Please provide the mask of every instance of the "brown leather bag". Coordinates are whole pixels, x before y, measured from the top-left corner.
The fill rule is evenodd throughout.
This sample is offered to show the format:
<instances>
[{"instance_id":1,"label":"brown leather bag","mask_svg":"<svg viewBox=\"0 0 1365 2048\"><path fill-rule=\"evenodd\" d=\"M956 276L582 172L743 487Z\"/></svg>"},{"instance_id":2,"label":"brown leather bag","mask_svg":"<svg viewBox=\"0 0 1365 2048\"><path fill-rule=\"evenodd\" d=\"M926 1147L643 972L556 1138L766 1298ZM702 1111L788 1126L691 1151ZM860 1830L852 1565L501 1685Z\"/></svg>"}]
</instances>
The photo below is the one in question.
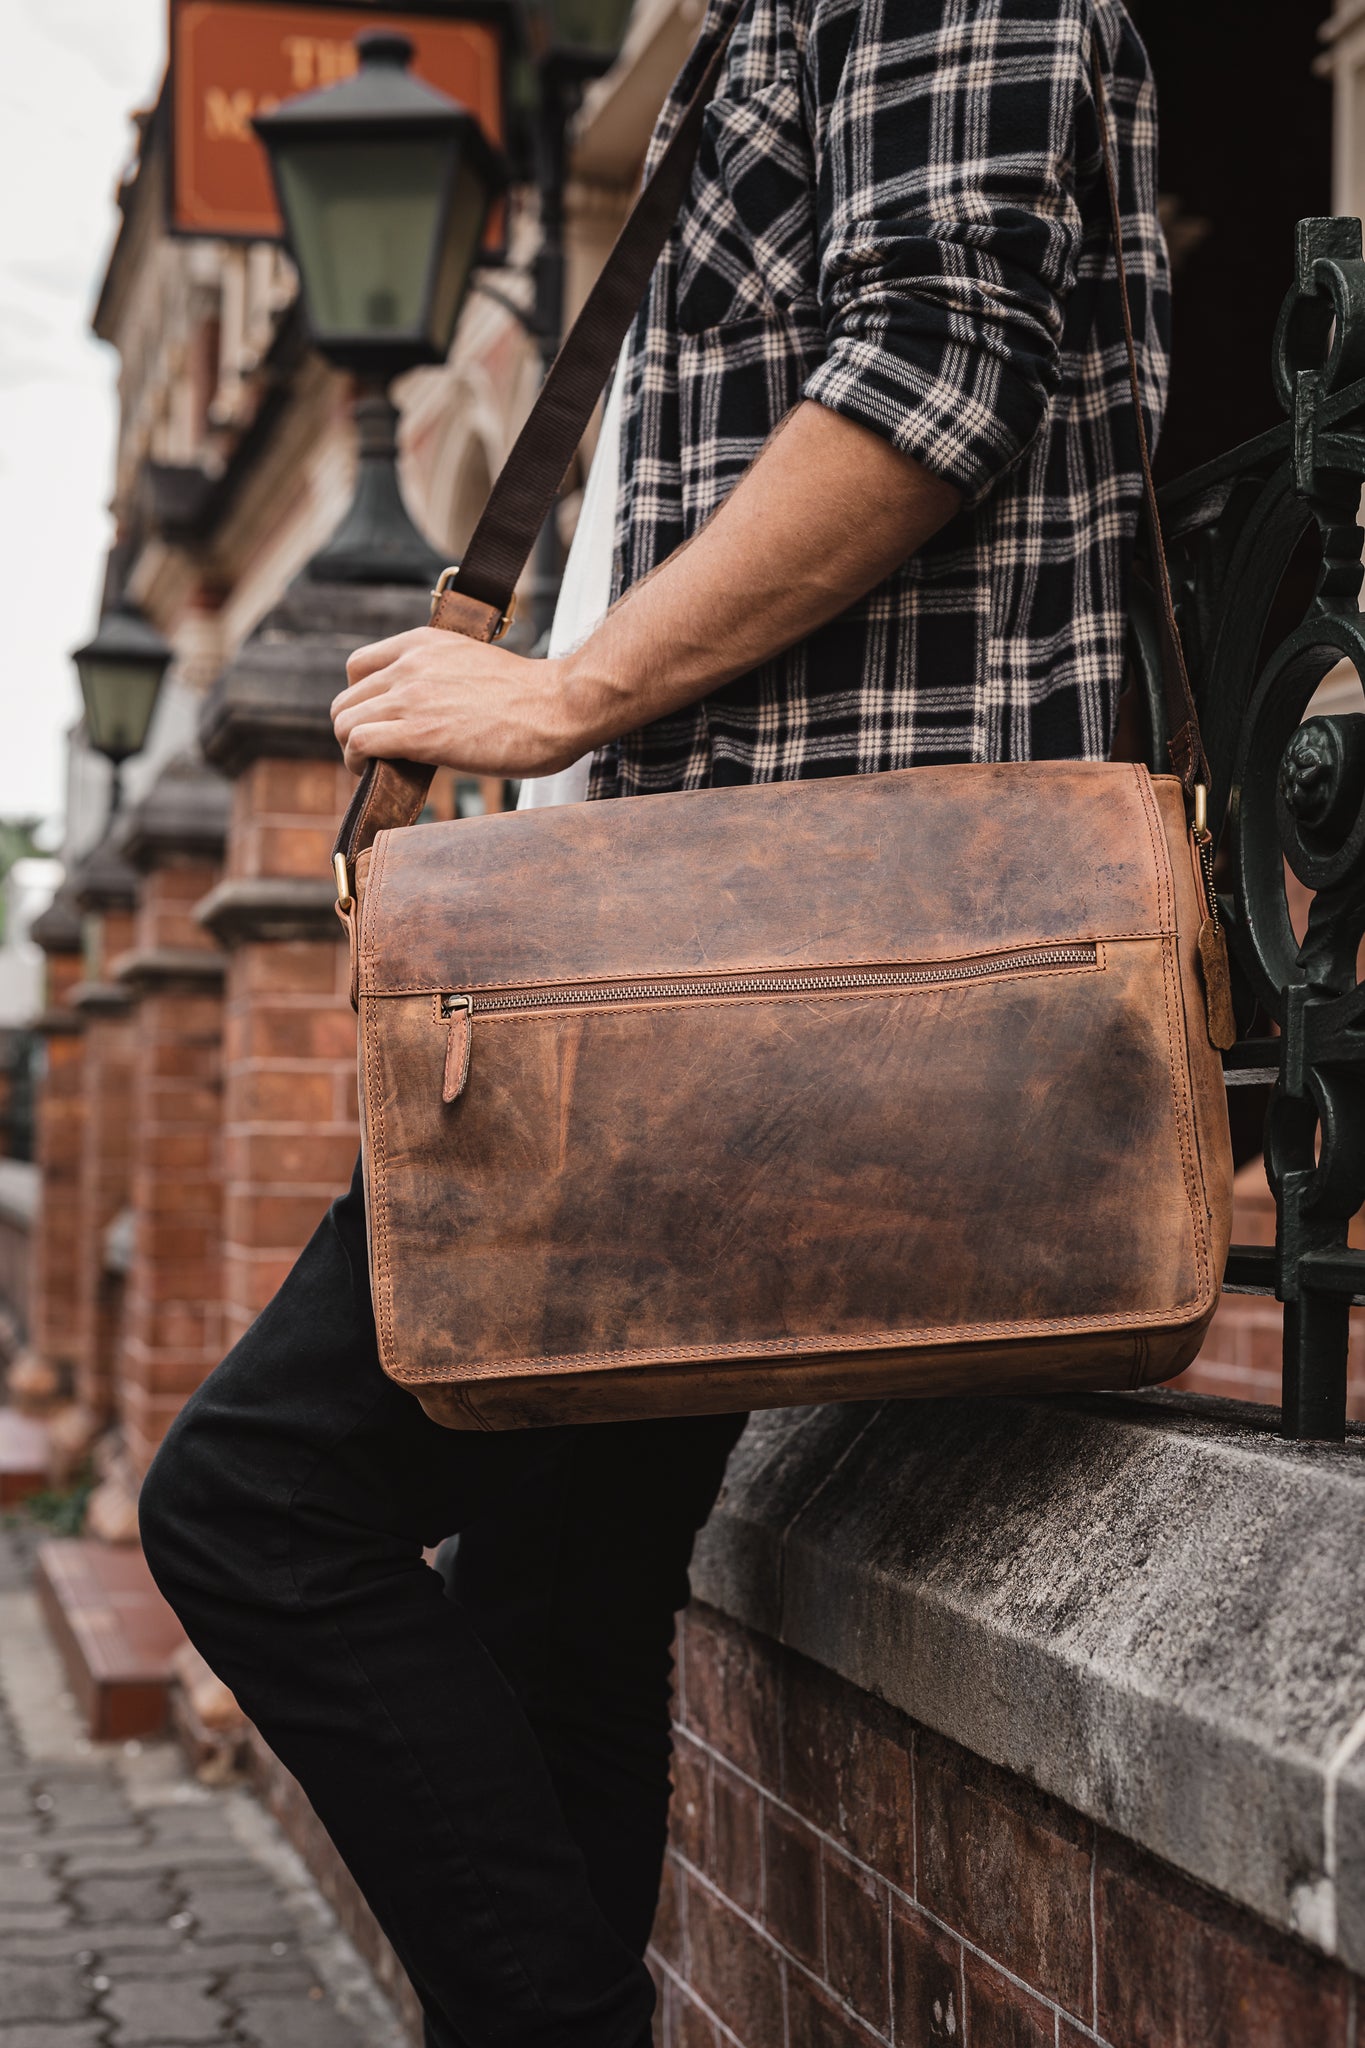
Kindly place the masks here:
<instances>
[{"instance_id":1,"label":"brown leather bag","mask_svg":"<svg viewBox=\"0 0 1365 2048\"><path fill-rule=\"evenodd\" d=\"M696 791L414 827L431 773L410 763L371 764L344 822L337 852L339 900L353 943L373 1293L382 1365L441 1424L471 1429L718 1411L887 1395L1129 1387L1173 1376L1195 1356L1217 1300L1230 1227L1231 1159L1218 1039L1227 1039L1226 958L1190 812L1208 778L1158 542L1173 775L1129 764L1057 762L915 768L882 775ZM495 637L536 530L577 443L683 193L718 49L511 455L435 622L484 641ZM1098 62L1095 70L1116 243L1118 210ZM1160 534L1143 437L1147 518ZM1124 284L1134 402L1143 423Z\"/></svg>"}]
</instances>

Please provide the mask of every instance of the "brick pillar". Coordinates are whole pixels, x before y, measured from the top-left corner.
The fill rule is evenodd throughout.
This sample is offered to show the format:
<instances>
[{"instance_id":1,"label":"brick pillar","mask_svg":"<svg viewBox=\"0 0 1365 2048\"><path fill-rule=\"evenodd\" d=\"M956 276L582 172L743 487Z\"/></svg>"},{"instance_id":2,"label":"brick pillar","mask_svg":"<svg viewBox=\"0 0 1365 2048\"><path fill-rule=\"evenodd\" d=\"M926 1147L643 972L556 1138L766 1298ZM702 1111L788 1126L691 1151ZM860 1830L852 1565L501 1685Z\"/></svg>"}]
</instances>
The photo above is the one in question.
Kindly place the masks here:
<instances>
[{"instance_id":1,"label":"brick pillar","mask_svg":"<svg viewBox=\"0 0 1365 2048\"><path fill-rule=\"evenodd\" d=\"M31 1249L29 1347L9 1373L10 1393L27 1405L44 1406L73 1393L77 1357L76 1256L75 1218L79 1193L85 1117L82 1020L69 1001L72 989L84 978L81 919L69 889L64 887L32 927L31 936L45 954L44 1007L34 1025L43 1047L35 1093L35 1158L39 1171L39 1198Z\"/></svg>"},{"instance_id":2,"label":"brick pillar","mask_svg":"<svg viewBox=\"0 0 1365 2048\"><path fill-rule=\"evenodd\" d=\"M140 1479L178 1408L222 1355L222 1063L224 956L194 915L196 905L220 879L230 793L222 778L194 757L171 760L130 817L121 849L141 875L133 945L114 971L136 1003L131 1192L134 1227L117 1376L117 1400L125 1447Z\"/></svg>"},{"instance_id":3,"label":"brick pillar","mask_svg":"<svg viewBox=\"0 0 1365 2048\"><path fill-rule=\"evenodd\" d=\"M355 785L341 764L328 713L353 648L422 622L422 593L407 589L316 585L300 576L210 692L199 732L204 753L234 781L226 877L200 907L199 917L229 952L225 1054L224 1340L230 1345L270 1300L330 1201L348 1183L358 1145L354 1029L345 934L335 914L330 852L336 823Z\"/></svg>"},{"instance_id":4,"label":"brick pillar","mask_svg":"<svg viewBox=\"0 0 1365 2048\"><path fill-rule=\"evenodd\" d=\"M118 1346L127 1259L123 1233L112 1230L128 1210L135 1031L130 992L111 977L112 964L128 951L133 935L136 874L106 841L75 870L72 892L85 920L85 977L71 989L69 1001L83 1021L84 1130L74 1213L75 1399L96 1429L114 1418L114 1359Z\"/></svg>"}]
</instances>

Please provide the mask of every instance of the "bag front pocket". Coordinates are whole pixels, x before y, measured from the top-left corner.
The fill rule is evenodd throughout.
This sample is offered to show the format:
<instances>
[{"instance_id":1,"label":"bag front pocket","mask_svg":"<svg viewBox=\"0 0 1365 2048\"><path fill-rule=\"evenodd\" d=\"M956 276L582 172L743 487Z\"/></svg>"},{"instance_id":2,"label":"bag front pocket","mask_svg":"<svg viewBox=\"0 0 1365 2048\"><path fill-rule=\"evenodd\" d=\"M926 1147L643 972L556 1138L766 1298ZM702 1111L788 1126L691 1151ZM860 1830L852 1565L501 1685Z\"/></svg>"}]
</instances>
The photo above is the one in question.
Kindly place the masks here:
<instances>
[{"instance_id":1,"label":"bag front pocket","mask_svg":"<svg viewBox=\"0 0 1365 2048\"><path fill-rule=\"evenodd\" d=\"M1076 941L937 962L783 970L709 976L684 976L444 993L439 997L438 1014L447 1031L442 1093L444 1102L455 1102L463 1092L470 1074L474 1020L480 1017L504 1017L555 1010L588 1011L602 1006L633 1007L680 1003L718 1003L850 995L900 995L918 988L936 988L977 981L997 981L1018 975L1092 969L1100 965L1099 947L1092 941Z\"/></svg>"}]
</instances>

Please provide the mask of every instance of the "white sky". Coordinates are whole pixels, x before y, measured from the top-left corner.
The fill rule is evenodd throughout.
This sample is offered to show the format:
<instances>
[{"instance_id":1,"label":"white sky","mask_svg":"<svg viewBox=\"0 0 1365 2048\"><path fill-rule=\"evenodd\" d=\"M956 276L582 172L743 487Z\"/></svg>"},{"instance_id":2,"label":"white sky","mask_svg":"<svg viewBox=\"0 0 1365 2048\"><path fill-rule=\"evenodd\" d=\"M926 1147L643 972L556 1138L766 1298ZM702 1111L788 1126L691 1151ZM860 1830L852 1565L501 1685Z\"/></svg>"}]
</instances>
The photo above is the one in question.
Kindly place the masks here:
<instances>
[{"instance_id":1,"label":"white sky","mask_svg":"<svg viewBox=\"0 0 1365 2048\"><path fill-rule=\"evenodd\" d=\"M166 0L0 0L6 63L0 71L0 650L0 815L56 814L62 802L63 733L80 708L69 652L92 630L103 562L113 531L107 508L112 483L115 357L89 333L89 319L116 223L115 187L132 147L131 110L151 100L164 62Z\"/></svg>"}]
</instances>

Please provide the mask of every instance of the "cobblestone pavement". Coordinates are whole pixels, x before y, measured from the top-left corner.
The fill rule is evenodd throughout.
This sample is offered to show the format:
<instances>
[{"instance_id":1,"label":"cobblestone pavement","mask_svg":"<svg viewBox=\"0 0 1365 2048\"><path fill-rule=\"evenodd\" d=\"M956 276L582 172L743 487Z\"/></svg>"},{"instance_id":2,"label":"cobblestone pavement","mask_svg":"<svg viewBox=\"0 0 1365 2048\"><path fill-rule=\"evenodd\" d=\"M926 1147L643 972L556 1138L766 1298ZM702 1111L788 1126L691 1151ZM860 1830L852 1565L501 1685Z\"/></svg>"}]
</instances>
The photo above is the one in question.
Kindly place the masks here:
<instances>
[{"instance_id":1,"label":"cobblestone pavement","mask_svg":"<svg viewBox=\"0 0 1365 2048\"><path fill-rule=\"evenodd\" d=\"M412 2048L389 2005L274 1824L247 1791L196 1784L172 1743L93 1745L84 1740L31 1590L32 1531L13 1521L0 1524L0 2048L308 2048Z\"/></svg>"}]
</instances>

